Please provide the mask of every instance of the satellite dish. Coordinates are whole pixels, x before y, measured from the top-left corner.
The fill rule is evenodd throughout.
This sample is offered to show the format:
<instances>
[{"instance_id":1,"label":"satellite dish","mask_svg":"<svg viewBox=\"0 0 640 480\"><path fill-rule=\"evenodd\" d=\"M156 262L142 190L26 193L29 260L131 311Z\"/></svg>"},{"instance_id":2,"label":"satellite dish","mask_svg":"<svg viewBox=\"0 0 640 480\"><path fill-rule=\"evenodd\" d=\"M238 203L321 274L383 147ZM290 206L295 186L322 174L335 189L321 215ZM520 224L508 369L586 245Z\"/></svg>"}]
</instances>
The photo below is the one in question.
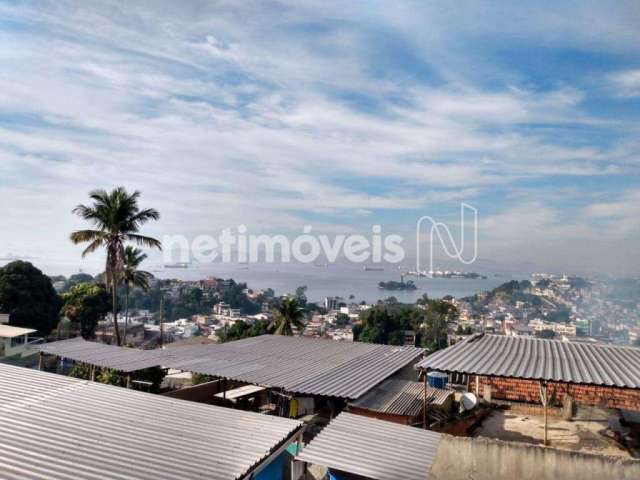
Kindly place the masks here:
<instances>
[{"instance_id":1,"label":"satellite dish","mask_svg":"<svg viewBox=\"0 0 640 480\"><path fill-rule=\"evenodd\" d=\"M461 398L460 403L465 411L467 411L471 410L476 407L476 406L478 402L477 397L473 393L467 392L463 394Z\"/></svg>"}]
</instances>

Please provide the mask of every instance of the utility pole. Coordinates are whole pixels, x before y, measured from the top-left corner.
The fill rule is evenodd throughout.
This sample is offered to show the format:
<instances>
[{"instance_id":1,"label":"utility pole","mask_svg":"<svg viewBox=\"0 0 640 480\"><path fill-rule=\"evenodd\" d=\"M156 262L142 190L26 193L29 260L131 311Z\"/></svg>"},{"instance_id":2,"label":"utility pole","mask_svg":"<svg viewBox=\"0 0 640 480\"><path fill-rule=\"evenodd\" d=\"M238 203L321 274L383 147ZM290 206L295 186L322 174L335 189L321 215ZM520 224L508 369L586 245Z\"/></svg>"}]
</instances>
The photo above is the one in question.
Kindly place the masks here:
<instances>
[{"instance_id":1,"label":"utility pole","mask_svg":"<svg viewBox=\"0 0 640 480\"><path fill-rule=\"evenodd\" d=\"M424 373L423 395L423 429L427 429L427 371L425 368Z\"/></svg>"},{"instance_id":2,"label":"utility pole","mask_svg":"<svg viewBox=\"0 0 640 480\"><path fill-rule=\"evenodd\" d=\"M163 336L164 338L163 325L163 313L164 315L163 308L163 300L164 300L163 296L161 296L160 301L160 315L159 313L160 339L159 343L161 350L163 347L164 341Z\"/></svg>"}]
</instances>

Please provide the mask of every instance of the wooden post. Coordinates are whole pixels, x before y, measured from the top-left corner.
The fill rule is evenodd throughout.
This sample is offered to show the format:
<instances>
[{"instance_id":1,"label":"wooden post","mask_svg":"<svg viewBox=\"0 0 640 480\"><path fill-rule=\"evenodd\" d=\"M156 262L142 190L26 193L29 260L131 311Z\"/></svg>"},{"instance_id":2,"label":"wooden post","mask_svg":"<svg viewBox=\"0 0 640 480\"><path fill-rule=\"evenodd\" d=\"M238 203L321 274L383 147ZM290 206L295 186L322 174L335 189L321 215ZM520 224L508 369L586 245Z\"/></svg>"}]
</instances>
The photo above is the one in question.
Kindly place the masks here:
<instances>
[{"instance_id":1,"label":"wooden post","mask_svg":"<svg viewBox=\"0 0 640 480\"><path fill-rule=\"evenodd\" d=\"M546 382L542 381L540 385L540 393L541 401L543 405L544 425L544 432L543 445L546 446L548 445L548 428L547 407L548 403L547 386Z\"/></svg>"},{"instance_id":2,"label":"wooden post","mask_svg":"<svg viewBox=\"0 0 640 480\"><path fill-rule=\"evenodd\" d=\"M93 383L95 380L95 372L96 368L95 365L92 365L91 368L91 372L90 379Z\"/></svg>"},{"instance_id":3,"label":"wooden post","mask_svg":"<svg viewBox=\"0 0 640 480\"><path fill-rule=\"evenodd\" d=\"M126 388L129 389L131 388L131 374L128 374L126 380Z\"/></svg>"},{"instance_id":4,"label":"wooden post","mask_svg":"<svg viewBox=\"0 0 640 480\"><path fill-rule=\"evenodd\" d=\"M475 378L475 391L476 397L480 398L479 397L479 387L480 379L479 375L476 375Z\"/></svg>"},{"instance_id":5,"label":"wooden post","mask_svg":"<svg viewBox=\"0 0 640 480\"><path fill-rule=\"evenodd\" d=\"M223 379L223 399L227 400L226 399L227 381L227 380L225 379L227 378Z\"/></svg>"},{"instance_id":6,"label":"wooden post","mask_svg":"<svg viewBox=\"0 0 640 480\"><path fill-rule=\"evenodd\" d=\"M39 355L38 370L41 371L43 370L43 355L44 355L42 351L38 353L40 354Z\"/></svg>"}]
</instances>

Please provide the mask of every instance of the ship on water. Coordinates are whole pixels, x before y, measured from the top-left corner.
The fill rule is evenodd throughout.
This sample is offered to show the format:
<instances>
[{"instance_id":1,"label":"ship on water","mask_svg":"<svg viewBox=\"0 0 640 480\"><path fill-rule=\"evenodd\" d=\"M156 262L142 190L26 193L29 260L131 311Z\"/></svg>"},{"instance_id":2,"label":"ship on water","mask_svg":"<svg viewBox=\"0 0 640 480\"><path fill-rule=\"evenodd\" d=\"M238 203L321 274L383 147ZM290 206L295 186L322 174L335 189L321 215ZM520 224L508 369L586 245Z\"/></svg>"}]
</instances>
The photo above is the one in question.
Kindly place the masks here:
<instances>
[{"instance_id":1,"label":"ship on water","mask_svg":"<svg viewBox=\"0 0 640 480\"><path fill-rule=\"evenodd\" d=\"M178 269L184 269L189 268L190 264L189 262L176 262L174 263L165 264L164 263L163 268Z\"/></svg>"}]
</instances>

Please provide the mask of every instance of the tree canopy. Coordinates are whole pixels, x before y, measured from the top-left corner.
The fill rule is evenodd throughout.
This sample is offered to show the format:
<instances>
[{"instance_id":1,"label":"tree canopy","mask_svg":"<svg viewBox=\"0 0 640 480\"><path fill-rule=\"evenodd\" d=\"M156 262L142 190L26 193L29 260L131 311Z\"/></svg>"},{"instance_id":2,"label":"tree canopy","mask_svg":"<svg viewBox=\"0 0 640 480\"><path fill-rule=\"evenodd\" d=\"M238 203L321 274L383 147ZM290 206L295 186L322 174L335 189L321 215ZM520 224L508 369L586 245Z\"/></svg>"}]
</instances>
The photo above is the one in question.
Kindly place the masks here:
<instances>
[{"instance_id":1,"label":"tree canopy","mask_svg":"<svg viewBox=\"0 0 640 480\"><path fill-rule=\"evenodd\" d=\"M150 220L159 220L159 214L154 208L140 209L138 202L140 195L139 190L129 194L124 187L118 187L109 192L102 190L95 190L90 192L89 196L93 203L89 206L81 204L73 209L73 213L78 215L92 224L93 228L71 232L70 239L74 244L89 243L82 253L83 257L101 248L106 249L105 283L112 293L112 310L115 322L114 327L117 345L122 343L117 321L117 287L122 281L125 259L125 243L130 242L140 246L144 246L161 249L161 244L157 239L140 234L141 227Z\"/></svg>"},{"instance_id":2,"label":"tree canopy","mask_svg":"<svg viewBox=\"0 0 640 480\"><path fill-rule=\"evenodd\" d=\"M111 299L104 285L91 283L81 283L72 287L69 292L63 294L63 312L72 323L79 327L81 335L86 340L93 338L98 321L111 309Z\"/></svg>"},{"instance_id":3,"label":"tree canopy","mask_svg":"<svg viewBox=\"0 0 640 480\"><path fill-rule=\"evenodd\" d=\"M282 301L274 310L274 319L271 324L271 328L273 328L273 333L277 335L286 335L290 336L294 334L293 329L298 329L301 333L305 327L303 321L305 315L296 298L290 297L285 297Z\"/></svg>"},{"instance_id":4,"label":"tree canopy","mask_svg":"<svg viewBox=\"0 0 640 480\"><path fill-rule=\"evenodd\" d=\"M0 268L0 311L10 314L10 324L16 326L37 329L39 334L46 336L54 329L58 322L62 301L53 287L50 278L44 274L30 263L23 261L14 261Z\"/></svg>"},{"instance_id":5,"label":"tree canopy","mask_svg":"<svg viewBox=\"0 0 640 480\"><path fill-rule=\"evenodd\" d=\"M353 326L354 340L371 343L398 345L404 344L405 338L404 332L408 330L414 331L419 342L423 346L433 350L447 346L447 335L449 323L457 316L457 309L452 303L442 300L430 300L425 296L415 305L408 305L390 302L380 303L373 308L365 311L361 316L362 324Z\"/></svg>"},{"instance_id":6,"label":"tree canopy","mask_svg":"<svg viewBox=\"0 0 640 480\"><path fill-rule=\"evenodd\" d=\"M252 325L244 321L238 321L236 322L224 332L217 332L221 342L226 342L246 338L253 337L269 333L269 321L263 320L259 320Z\"/></svg>"}]
</instances>

